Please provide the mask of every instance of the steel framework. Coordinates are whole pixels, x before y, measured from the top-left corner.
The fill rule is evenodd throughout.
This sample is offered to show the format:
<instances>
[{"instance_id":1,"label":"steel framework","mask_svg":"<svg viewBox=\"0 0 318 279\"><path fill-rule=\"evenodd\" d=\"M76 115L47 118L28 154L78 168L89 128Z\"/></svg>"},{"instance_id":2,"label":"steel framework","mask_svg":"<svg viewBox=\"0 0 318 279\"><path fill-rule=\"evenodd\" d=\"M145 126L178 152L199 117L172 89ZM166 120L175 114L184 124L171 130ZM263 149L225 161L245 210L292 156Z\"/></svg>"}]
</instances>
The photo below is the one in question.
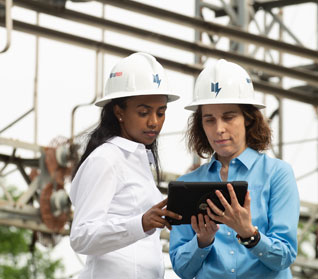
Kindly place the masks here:
<instances>
[{"instance_id":1,"label":"steel framework","mask_svg":"<svg viewBox=\"0 0 318 279\"><path fill-rule=\"evenodd\" d=\"M105 18L104 9L101 18L66 8L66 0L45 1L27 0L0 0L0 25L5 28L7 37L5 46L1 52L5 53L10 47L12 30L33 34L37 41L36 48L38 48L38 38L41 37L83 47L96 51L96 93L94 99L87 105L92 104L101 93L100 86L103 81L103 53L125 57L136 50L121 47L105 42L104 37L99 41L41 26L38 22L34 24L12 19L11 15L12 5L34 11L38 14L45 14L94 27L127 35L182 50L195 55L194 63L188 64L156 56L166 68L196 77L202 68L202 63L209 58L225 58L238 63L250 70L256 91L275 96L278 101L278 107L271 117L278 117L282 126L281 99L285 98L317 106L318 102L318 50L303 46L301 42L285 24L280 17L281 10L287 6L318 1L294 0L255 0L250 2L246 0L220 0L211 2L200 0L195 0L195 16L192 17L130 0L95 0L103 5L109 5L191 28L195 31L195 41L184 40L117 22ZM72 114L71 138L53 147L42 147L37 144L37 129L35 128L35 139L33 144L11 139L0 137L0 144L13 148L11 154L0 154L1 167L0 175L5 175L4 171L9 164L15 165L29 187L16 202L0 181L6 199L0 200L0 224L27 228L46 236L51 235L50 241L54 243L54 235L68 235L71 218L70 202L63 188L64 183L68 179L72 165L78 155L74 132L75 112L81 105L74 107ZM299 241L303 240L306 234L315 226L315 231L318 235L318 206L302 202L301 219L305 224L299 235ZM306 261L299 256L293 267L293 274L299 278L318 278L318 260ZM248 31L250 22L257 22L256 15L260 11L272 19L271 23L263 25L257 36ZM35 127L37 123L37 87L35 83L34 102L33 107L5 127L0 127L0 134L9 129L23 118L33 112L35 116ZM284 53L310 61L307 65L291 68L283 65L281 58ZM226 17L230 23L226 25L214 23L204 16L204 10L212 11L215 18ZM278 58L269 62L265 59L256 58L256 53L262 47L269 56L273 51L278 53ZM17 149L32 150L36 154L35 158L20 158L15 155ZM286 77L301 83L301 87L283 88L281 80ZM275 40L267 35L276 24L280 29L280 37ZM226 51L218 47L219 38L227 38L230 42L229 47ZM279 146L276 156L283 158L281 128L278 132ZM281 36L284 31L294 40L294 44L284 42ZM38 71L38 52L36 58L36 82ZM271 77L277 77L280 82L273 83ZM318 258L318 245L316 237L316 258ZM204 34L209 38L209 43L203 40ZM33 173L27 173L26 168L34 169ZM254 50L249 52L247 46L254 46ZM171 174L167 179L171 179Z\"/></svg>"}]
</instances>

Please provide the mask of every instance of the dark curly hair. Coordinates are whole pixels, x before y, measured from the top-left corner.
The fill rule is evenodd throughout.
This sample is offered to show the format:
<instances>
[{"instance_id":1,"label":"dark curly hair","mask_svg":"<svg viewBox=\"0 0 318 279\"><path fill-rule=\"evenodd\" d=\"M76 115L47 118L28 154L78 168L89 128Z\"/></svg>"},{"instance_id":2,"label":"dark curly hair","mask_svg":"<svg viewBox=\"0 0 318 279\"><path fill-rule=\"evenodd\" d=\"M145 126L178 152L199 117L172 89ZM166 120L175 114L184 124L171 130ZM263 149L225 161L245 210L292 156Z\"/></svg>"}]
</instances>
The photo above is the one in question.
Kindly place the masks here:
<instances>
[{"instance_id":1,"label":"dark curly hair","mask_svg":"<svg viewBox=\"0 0 318 279\"><path fill-rule=\"evenodd\" d=\"M117 118L114 113L114 106L117 105L124 110L126 107L126 102L128 98L118 98L114 99L103 107L101 113L99 125L90 133L88 142L86 146L85 150L79 162L75 168L73 172L72 178L74 178L78 170L81 165L90 154L99 146L104 143L109 139L115 136L121 136L121 131L118 119ZM154 156L157 181L158 187L160 182L160 178L159 159L158 154L157 139L151 145L147 145L146 148L150 149Z\"/></svg>"},{"instance_id":2,"label":"dark curly hair","mask_svg":"<svg viewBox=\"0 0 318 279\"><path fill-rule=\"evenodd\" d=\"M246 131L246 142L247 146L257 151L263 151L269 148L271 141L271 131L269 126L259 109L252 105L244 104L238 104L243 114L246 124L247 122ZM189 117L188 122L188 129L186 135L189 150L198 154L202 158L207 158L213 155L214 151L209 142L202 125L202 115L201 106L199 106L197 110Z\"/></svg>"}]
</instances>

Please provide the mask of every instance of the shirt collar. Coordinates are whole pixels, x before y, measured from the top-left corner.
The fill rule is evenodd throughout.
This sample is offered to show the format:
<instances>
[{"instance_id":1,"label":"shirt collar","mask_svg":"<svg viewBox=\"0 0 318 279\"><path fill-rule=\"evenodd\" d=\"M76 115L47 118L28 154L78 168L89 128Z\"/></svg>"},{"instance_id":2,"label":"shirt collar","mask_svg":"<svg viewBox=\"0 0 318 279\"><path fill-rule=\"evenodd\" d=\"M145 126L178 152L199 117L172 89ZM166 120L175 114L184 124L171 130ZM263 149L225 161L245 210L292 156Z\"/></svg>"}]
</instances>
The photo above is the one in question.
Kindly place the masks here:
<instances>
[{"instance_id":1,"label":"shirt collar","mask_svg":"<svg viewBox=\"0 0 318 279\"><path fill-rule=\"evenodd\" d=\"M149 161L151 164L155 164L155 162L153 154L151 150L145 148L145 145L140 143L135 142L122 137L116 136L108 140L108 142L113 144L124 150L129 151L127 152L134 153L139 147L141 150L145 150Z\"/></svg>"},{"instance_id":2,"label":"shirt collar","mask_svg":"<svg viewBox=\"0 0 318 279\"><path fill-rule=\"evenodd\" d=\"M238 157L233 159L233 160L237 160L241 162L244 166L245 165L247 169L250 169L256 160L259 154L257 151L251 148L247 147ZM214 164L218 161L216 158L216 154L214 153L211 159L210 165L209 169L211 169Z\"/></svg>"},{"instance_id":3,"label":"shirt collar","mask_svg":"<svg viewBox=\"0 0 318 279\"><path fill-rule=\"evenodd\" d=\"M131 153L134 153L137 149L139 147L145 149L145 147L144 145L127 139L122 137L116 136L112 138L107 141Z\"/></svg>"},{"instance_id":4,"label":"shirt collar","mask_svg":"<svg viewBox=\"0 0 318 279\"><path fill-rule=\"evenodd\" d=\"M259 155L259 152L251 148L248 147L236 158L240 161L248 168L246 169L250 169L256 160Z\"/></svg>"}]
</instances>

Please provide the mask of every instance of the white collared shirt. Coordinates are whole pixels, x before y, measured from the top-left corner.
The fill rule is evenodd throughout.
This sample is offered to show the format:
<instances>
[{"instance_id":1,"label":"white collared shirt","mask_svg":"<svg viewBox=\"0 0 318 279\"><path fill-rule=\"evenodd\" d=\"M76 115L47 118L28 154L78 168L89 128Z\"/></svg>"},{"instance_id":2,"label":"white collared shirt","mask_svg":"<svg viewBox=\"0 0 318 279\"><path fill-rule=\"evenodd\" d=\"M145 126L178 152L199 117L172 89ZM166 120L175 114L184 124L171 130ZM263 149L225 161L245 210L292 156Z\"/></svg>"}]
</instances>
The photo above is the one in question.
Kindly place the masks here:
<instances>
[{"instance_id":1,"label":"white collared shirt","mask_svg":"<svg viewBox=\"0 0 318 279\"><path fill-rule=\"evenodd\" d=\"M163 198L155 183L149 164L153 158L152 153L147 151L144 145L119 137L114 137L94 150L82 164L73 180L70 193L71 200L75 208L70 237L70 242L73 249L78 253L87 255L86 265L79 278L88 279L103 279L107 278L118 279L161 279L164 275L164 267L162 251L160 240L160 229L154 230L144 233L142 225L142 215L154 205L160 202Z\"/></svg>"}]
</instances>

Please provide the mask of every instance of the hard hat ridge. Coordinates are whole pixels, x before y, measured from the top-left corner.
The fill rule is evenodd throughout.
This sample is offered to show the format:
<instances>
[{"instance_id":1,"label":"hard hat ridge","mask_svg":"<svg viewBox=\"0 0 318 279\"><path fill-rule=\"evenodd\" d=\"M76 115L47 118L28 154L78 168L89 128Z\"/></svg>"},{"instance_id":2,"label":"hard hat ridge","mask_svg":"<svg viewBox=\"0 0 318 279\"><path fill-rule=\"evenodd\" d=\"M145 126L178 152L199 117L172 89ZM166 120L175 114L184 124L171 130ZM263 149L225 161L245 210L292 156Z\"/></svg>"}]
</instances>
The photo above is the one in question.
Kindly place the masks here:
<instances>
[{"instance_id":1,"label":"hard hat ridge","mask_svg":"<svg viewBox=\"0 0 318 279\"><path fill-rule=\"evenodd\" d=\"M104 96L94 104L98 106L103 106L113 99L125 97L129 97L143 95L167 95L169 102L177 100L179 96L170 92L166 75L164 70L160 63L150 54L142 52L134 53L118 62L113 68L110 74L105 87Z\"/></svg>"},{"instance_id":2,"label":"hard hat ridge","mask_svg":"<svg viewBox=\"0 0 318 279\"><path fill-rule=\"evenodd\" d=\"M195 111L199 105L212 104L250 104L260 109L265 107L264 105L258 102L255 98L255 94L251 78L245 70L240 66L234 63L226 61L225 59L220 59L213 63L209 63L200 73L196 81L192 101L185 109Z\"/></svg>"}]
</instances>

